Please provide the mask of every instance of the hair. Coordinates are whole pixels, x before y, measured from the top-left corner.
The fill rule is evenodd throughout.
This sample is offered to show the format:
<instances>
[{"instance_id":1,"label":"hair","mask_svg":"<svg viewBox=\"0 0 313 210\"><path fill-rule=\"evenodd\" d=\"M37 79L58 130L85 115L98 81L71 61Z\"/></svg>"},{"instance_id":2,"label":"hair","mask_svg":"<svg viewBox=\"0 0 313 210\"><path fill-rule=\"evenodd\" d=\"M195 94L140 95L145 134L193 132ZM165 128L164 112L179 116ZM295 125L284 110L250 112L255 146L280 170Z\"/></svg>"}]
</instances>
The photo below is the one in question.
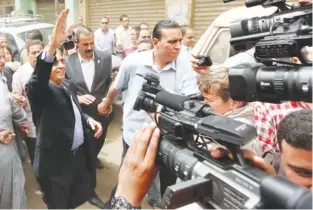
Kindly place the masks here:
<instances>
[{"instance_id":1,"label":"hair","mask_svg":"<svg viewBox=\"0 0 313 210\"><path fill-rule=\"evenodd\" d=\"M43 37L41 32L39 30L35 30L27 34L27 39L36 40L38 40L43 41Z\"/></svg>"},{"instance_id":2,"label":"hair","mask_svg":"<svg viewBox=\"0 0 313 210\"><path fill-rule=\"evenodd\" d=\"M141 26L142 25L147 25L149 28L149 24L145 22L141 22L139 25L139 29Z\"/></svg>"},{"instance_id":3,"label":"hair","mask_svg":"<svg viewBox=\"0 0 313 210\"><path fill-rule=\"evenodd\" d=\"M189 25L182 25L181 28L182 34L184 37L188 29L193 29L193 27Z\"/></svg>"},{"instance_id":4,"label":"hair","mask_svg":"<svg viewBox=\"0 0 313 210\"><path fill-rule=\"evenodd\" d=\"M7 35L2 33L0 33L0 37L6 37L4 38L8 39Z\"/></svg>"},{"instance_id":5,"label":"hair","mask_svg":"<svg viewBox=\"0 0 313 210\"><path fill-rule=\"evenodd\" d=\"M13 61L14 53L13 55L13 51L10 47L6 47L3 49L7 49L11 55L11 63Z\"/></svg>"},{"instance_id":6,"label":"hair","mask_svg":"<svg viewBox=\"0 0 313 210\"><path fill-rule=\"evenodd\" d=\"M109 22L110 20L111 19L107 16L105 16L101 18L100 21L101 23L102 19L108 19Z\"/></svg>"},{"instance_id":7,"label":"hair","mask_svg":"<svg viewBox=\"0 0 313 210\"><path fill-rule=\"evenodd\" d=\"M221 67L217 69L219 70L212 71L207 75L198 75L197 78L200 91L204 92L205 93L209 93L211 90L213 85L218 85L218 89L216 90L215 90L217 95L221 97L224 102L226 102L230 99L229 82L228 77L229 73L229 69L225 67Z\"/></svg>"},{"instance_id":8,"label":"hair","mask_svg":"<svg viewBox=\"0 0 313 210\"><path fill-rule=\"evenodd\" d=\"M44 49L44 45L42 41L40 40L31 40L31 41L27 47L27 51L29 54L29 51L30 47L36 45L41 45Z\"/></svg>"},{"instance_id":9,"label":"hair","mask_svg":"<svg viewBox=\"0 0 313 210\"><path fill-rule=\"evenodd\" d=\"M140 38L139 37L140 30L139 26L136 26L131 29L134 30L135 30L136 34L136 39Z\"/></svg>"},{"instance_id":10,"label":"hair","mask_svg":"<svg viewBox=\"0 0 313 210\"><path fill-rule=\"evenodd\" d=\"M296 148L303 149L308 151L312 151L312 110L310 109L304 109L302 110L301 110L289 113L284 119L280 122L279 127L277 134L277 138L280 149L281 152L282 150L281 146L282 142L282 141L286 141L286 143Z\"/></svg>"},{"instance_id":11,"label":"hair","mask_svg":"<svg viewBox=\"0 0 313 210\"><path fill-rule=\"evenodd\" d=\"M81 35L87 35L91 33L92 34L93 34L92 30L89 28L84 26L80 26L75 34L75 37L78 42Z\"/></svg>"},{"instance_id":12,"label":"hair","mask_svg":"<svg viewBox=\"0 0 313 210\"><path fill-rule=\"evenodd\" d=\"M152 38L155 38L160 40L162 37L162 29L169 29L180 28L180 25L176 22L172 20L162 20L158 22L155 26L152 33Z\"/></svg>"},{"instance_id":13,"label":"hair","mask_svg":"<svg viewBox=\"0 0 313 210\"><path fill-rule=\"evenodd\" d=\"M128 16L124 14L120 16L119 20L122 21L123 21L124 18L128 18Z\"/></svg>"}]
</instances>

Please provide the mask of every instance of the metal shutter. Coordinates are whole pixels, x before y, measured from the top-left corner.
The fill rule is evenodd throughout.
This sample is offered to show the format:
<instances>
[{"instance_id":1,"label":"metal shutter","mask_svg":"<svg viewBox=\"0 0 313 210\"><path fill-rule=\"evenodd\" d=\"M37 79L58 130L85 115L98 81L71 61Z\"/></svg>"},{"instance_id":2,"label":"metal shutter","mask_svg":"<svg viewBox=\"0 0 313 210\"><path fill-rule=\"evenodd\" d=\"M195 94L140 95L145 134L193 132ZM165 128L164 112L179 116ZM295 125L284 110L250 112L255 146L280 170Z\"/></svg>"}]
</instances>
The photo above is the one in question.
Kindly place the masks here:
<instances>
[{"instance_id":1,"label":"metal shutter","mask_svg":"<svg viewBox=\"0 0 313 210\"><path fill-rule=\"evenodd\" d=\"M90 28L94 30L100 27L100 18L107 16L110 18L110 22L109 27L114 30L120 25L119 19L120 15L125 14L129 16L130 22L130 26L134 26L139 25L140 22L147 22L151 30L158 21L165 19L165 0L104 0L88 0L88 16L87 21Z\"/></svg>"},{"instance_id":2,"label":"metal shutter","mask_svg":"<svg viewBox=\"0 0 313 210\"><path fill-rule=\"evenodd\" d=\"M48 2L37 2L37 14L39 15L43 15L44 17L44 18L41 22L49 23L54 24L55 24L56 20L55 13L55 5L54 1L50 1ZM65 4L63 3L59 3L58 6L58 14L65 8Z\"/></svg>"}]
</instances>

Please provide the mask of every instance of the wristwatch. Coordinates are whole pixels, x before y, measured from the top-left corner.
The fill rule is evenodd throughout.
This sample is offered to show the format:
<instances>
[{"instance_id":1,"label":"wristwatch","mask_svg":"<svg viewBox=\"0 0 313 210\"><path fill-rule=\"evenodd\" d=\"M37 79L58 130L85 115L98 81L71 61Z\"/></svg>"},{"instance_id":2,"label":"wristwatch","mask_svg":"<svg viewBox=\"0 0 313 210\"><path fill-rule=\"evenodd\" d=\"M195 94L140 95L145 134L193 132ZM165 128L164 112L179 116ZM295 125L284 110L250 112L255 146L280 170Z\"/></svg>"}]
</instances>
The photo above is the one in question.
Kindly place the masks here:
<instances>
[{"instance_id":1,"label":"wristwatch","mask_svg":"<svg viewBox=\"0 0 313 210\"><path fill-rule=\"evenodd\" d=\"M133 206L122 196L118 196L113 198L112 197L111 204L112 209L141 209L141 206Z\"/></svg>"}]
</instances>

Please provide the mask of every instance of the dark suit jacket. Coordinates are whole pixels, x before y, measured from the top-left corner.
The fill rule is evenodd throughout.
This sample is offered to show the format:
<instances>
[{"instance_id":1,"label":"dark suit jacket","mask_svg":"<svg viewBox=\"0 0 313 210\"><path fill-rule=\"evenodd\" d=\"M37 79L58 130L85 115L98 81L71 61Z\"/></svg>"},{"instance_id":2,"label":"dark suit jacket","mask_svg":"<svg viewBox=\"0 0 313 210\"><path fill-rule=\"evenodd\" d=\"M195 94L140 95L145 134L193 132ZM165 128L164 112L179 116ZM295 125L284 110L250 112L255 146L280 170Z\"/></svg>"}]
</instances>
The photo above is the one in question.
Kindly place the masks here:
<instances>
[{"instance_id":1,"label":"dark suit jacket","mask_svg":"<svg viewBox=\"0 0 313 210\"><path fill-rule=\"evenodd\" d=\"M68 78L71 79L72 83L75 84L76 90L78 95L82 95L89 94L95 97L96 99L92 104L88 106L83 104L81 106L84 112L97 120L101 120L105 119L99 115L97 110L97 106L102 100L106 95L109 89L109 85L110 85L112 81L111 77L112 61L112 57L109 52L95 51L94 50L95 73L91 91L89 91L85 82L79 58L78 53L73 54L65 58L66 72Z\"/></svg>"},{"instance_id":2,"label":"dark suit jacket","mask_svg":"<svg viewBox=\"0 0 313 210\"><path fill-rule=\"evenodd\" d=\"M9 91L12 92L12 81L14 72L11 68L6 66L3 71L3 73L7 80L7 83Z\"/></svg>"},{"instance_id":3,"label":"dark suit jacket","mask_svg":"<svg viewBox=\"0 0 313 210\"><path fill-rule=\"evenodd\" d=\"M53 64L42 60L41 53L38 57L36 67L32 76L27 86L27 92L33 114L33 119L37 129L37 138L34 162L33 167L35 172L38 177L53 176L57 176L61 174L69 159L73 140L75 122L75 118L72 103L70 97L71 94L74 101L81 113L84 132L84 142L83 147L86 155L88 169L91 174L91 178L95 179L95 159L93 153L92 139L90 130L87 123L88 116L83 113L77 100L76 93L72 93L70 90L70 82L63 82L63 85L67 87L66 90L63 88L49 81ZM91 182L95 182L95 180L91 180Z\"/></svg>"}]
</instances>

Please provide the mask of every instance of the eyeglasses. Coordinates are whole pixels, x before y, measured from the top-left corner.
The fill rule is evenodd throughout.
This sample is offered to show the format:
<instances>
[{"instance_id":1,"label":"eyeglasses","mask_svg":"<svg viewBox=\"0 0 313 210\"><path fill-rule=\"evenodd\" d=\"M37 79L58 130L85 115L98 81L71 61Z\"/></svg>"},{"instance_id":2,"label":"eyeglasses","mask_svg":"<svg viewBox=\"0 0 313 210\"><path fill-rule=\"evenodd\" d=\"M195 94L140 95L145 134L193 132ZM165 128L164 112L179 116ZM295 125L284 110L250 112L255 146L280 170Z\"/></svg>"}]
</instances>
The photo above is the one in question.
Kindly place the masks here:
<instances>
[{"instance_id":1,"label":"eyeglasses","mask_svg":"<svg viewBox=\"0 0 313 210\"><path fill-rule=\"evenodd\" d=\"M101 22L101 24L108 24L110 22Z\"/></svg>"}]
</instances>

